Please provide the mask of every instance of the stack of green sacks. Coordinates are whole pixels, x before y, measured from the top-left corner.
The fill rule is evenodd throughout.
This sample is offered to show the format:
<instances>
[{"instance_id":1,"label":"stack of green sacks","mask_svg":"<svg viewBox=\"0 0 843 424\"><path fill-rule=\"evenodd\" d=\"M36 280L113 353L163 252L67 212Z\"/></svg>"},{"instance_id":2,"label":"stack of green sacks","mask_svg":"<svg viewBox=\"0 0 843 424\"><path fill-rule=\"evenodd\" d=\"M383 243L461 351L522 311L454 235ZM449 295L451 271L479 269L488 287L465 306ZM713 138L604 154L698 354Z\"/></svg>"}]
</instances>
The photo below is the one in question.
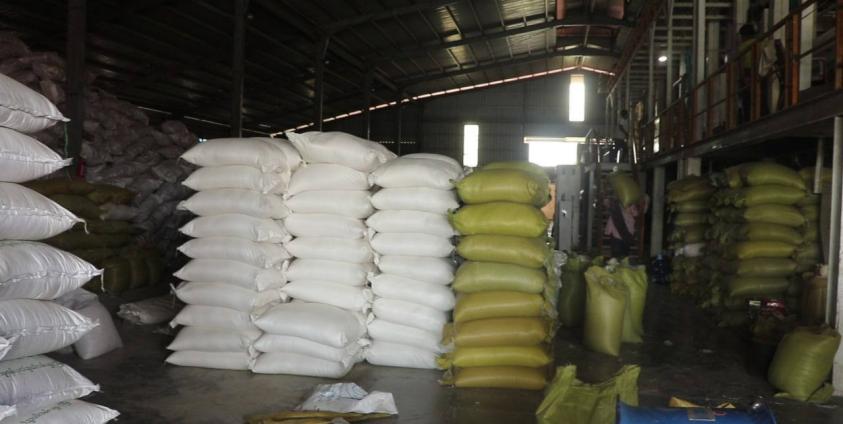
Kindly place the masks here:
<instances>
[{"instance_id":1,"label":"stack of green sacks","mask_svg":"<svg viewBox=\"0 0 843 424\"><path fill-rule=\"evenodd\" d=\"M43 241L46 243L72 253L104 270L102 280L93 280L86 285L86 289L117 294L126 290L157 284L161 281L164 271L161 256L154 248L141 248L136 245L135 238L141 232L128 221L105 219L106 209L114 205L126 205L132 201L135 193L119 187L103 184L93 184L81 179L57 178L28 182L28 187L48 197L70 211L86 220L86 224L79 224L69 231Z\"/></svg>"},{"instance_id":2,"label":"stack of green sacks","mask_svg":"<svg viewBox=\"0 0 843 424\"><path fill-rule=\"evenodd\" d=\"M796 261L798 249L802 243L806 220L797 205L806 198L806 184L796 171L781 165L765 162L744 164L728 169L720 180L722 187L713 197L714 208L711 229L707 232L713 243L708 248L716 255L710 258L708 265L712 269L714 281L720 286L722 312L720 325L725 326L743 325L747 320L746 306L749 299L771 298L784 298L788 295L798 296L798 282L795 278L798 265ZM798 305L798 298L788 303L794 306Z\"/></svg>"},{"instance_id":3,"label":"stack of green sacks","mask_svg":"<svg viewBox=\"0 0 843 424\"><path fill-rule=\"evenodd\" d=\"M631 266L626 261L616 264L614 260L604 267L592 266L585 273L587 291L584 326L584 345L591 350L614 356L620 355L621 343L643 343L643 319L648 283L646 271L643 266Z\"/></svg>"},{"instance_id":4,"label":"stack of green sacks","mask_svg":"<svg viewBox=\"0 0 843 424\"><path fill-rule=\"evenodd\" d=\"M552 361L547 343L551 337L555 310L552 300L557 297L558 279L549 268L550 252L546 240L548 222L539 208L549 201L549 180L541 168L525 163L508 162L490 164L471 174L457 184L458 195L466 205L451 216L452 224L462 237L456 251L466 260L456 273L453 288L458 294L454 317L453 339L455 350L442 359L442 366L452 369L445 381L458 387L490 387L540 390L546 385L547 367Z\"/></svg>"},{"instance_id":5,"label":"stack of green sacks","mask_svg":"<svg viewBox=\"0 0 843 424\"><path fill-rule=\"evenodd\" d=\"M671 182L667 187L668 192L667 201L672 227L668 237L670 249L673 253L674 257L672 262L671 289L674 293L688 295L701 296L708 292L707 276L702 265L704 251L706 225L709 213L709 200L714 190L708 178L697 176L690 176Z\"/></svg>"}]
</instances>

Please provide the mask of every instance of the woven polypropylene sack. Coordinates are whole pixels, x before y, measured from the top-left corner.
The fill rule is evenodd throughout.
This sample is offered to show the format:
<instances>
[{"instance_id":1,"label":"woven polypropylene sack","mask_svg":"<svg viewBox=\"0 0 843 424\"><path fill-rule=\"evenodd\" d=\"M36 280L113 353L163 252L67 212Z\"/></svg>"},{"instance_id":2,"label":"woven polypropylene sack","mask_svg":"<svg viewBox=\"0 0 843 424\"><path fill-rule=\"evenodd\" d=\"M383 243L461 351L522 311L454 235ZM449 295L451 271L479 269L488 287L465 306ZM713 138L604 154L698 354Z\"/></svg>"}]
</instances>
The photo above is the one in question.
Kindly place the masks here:
<instances>
[{"instance_id":1,"label":"woven polypropylene sack","mask_svg":"<svg viewBox=\"0 0 843 424\"><path fill-rule=\"evenodd\" d=\"M255 319L255 324L266 333L299 337L335 347L341 348L362 337L365 333L365 319L361 314L355 313L332 306L312 303L293 303L275 305Z\"/></svg>"},{"instance_id":2,"label":"woven polypropylene sack","mask_svg":"<svg viewBox=\"0 0 843 424\"><path fill-rule=\"evenodd\" d=\"M319 132L315 131L302 133L296 133L289 131L284 134L301 154L302 158L309 163L330 163L343 165L364 172L370 172L383 163L395 158L397 156L381 144L367 140L342 132Z\"/></svg>"},{"instance_id":3,"label":"woven polypropylene sack","mask_svg":"<svg viewBox=\"0 0 843 424\"><path fill-rule=\"evenodd\" d=\"M16 339L3 359L6 360L52 352L74 343L98 324L76 312L51 302L37 300L20 299L0 301L0 336L9 340Z\"/></svg>"},{"instance_id":4,"label":"woven polypropylene sack","mask_svg":"<svg viewBox=\"0 0 843 424\"><path fill-rule=\"evenodd\" d=\"M769 241L747 241L737 243L731 246L729 250L737 259L768 258L787 258L793 255L796 250L796 246L785 242Z\"/></svg>"},{"instance_id":5,"label":"woven polypropylene sack","mask_svg":"<svg viewBox=\"0 0 843 424\"><path fill-rule=\"evenodd\" d=\"M420 256L392 256L388 255L376 257L375 260L381 272L420 281L443 285L450 284L454 279L454 264L452 260L448 258L436 258Z\"/></svg>"},{"instance_id":6,"label":"woven polypropylene sack","mask_svg":"<svg viewBox=\"0 0 843 424\"><path fill-rule=\"evenodd\" d=\"M805 197L805 190L781 185L762 185L738 189L737 194L733 200L733 205L739 207L748 207L767 204L794 205Z\"/></svg>"},{"instance_id":7,"label":"woven polypropylene sack","mask_svg":"<svg viewBox=\"0 0 843 424\"><path fill-rule=\"evenodd\" d=\"M784 205L760 205L747 208L743 213L744 218L747 222L754 223L756 222L783 225L793 227L800 227L804 225L806 221L801 212L795 207Z\"/></svg>"},{"instance_id":8,"label":"woven polypropylene sack","mask_svg":"<svg viewBox=\"0 0 843 424\"><path fill-rule=\"evenodd\" d=\"M441 353L446 349L441 345L442 334L414 327L395 323L382 319L375 318L367 324L367 330L369 337L375 340L413 346L430 351Z\"/></svg>"},{"instance_id":9,"label":"woven polypropylene sack","mask_svg":"<svg viewBox=\"0 0 843 424\"><path fill-rule=\"evenodd\" d=\"M73 255L42 243L8 241L0 243L0 299L34 299L51 300L80 287L93 278L103 273L90 264Z\"/></svg>"},{"instance_id":10,"label":"woven polypropylene sack","mask_svg":"<svg viewBox=\"0 0 843 424\"><path fill-rule=\"evenodd\" d=\"M493 235L473 235L463 237L457 247L457 251L460 256L472 261L508 263L533 268L540 268L545 264L550 255L550 251L544 240L540 238L530 238L513 236Z\"/></svg>"},{"instance_id":11,"label":"woven polypropylene sack","mask_svg":"<svg viewBox=\"0 0 843 424\"><path fill-rule=\"evenodd\" d=\"M450 238L437 236L426 234L404 233L377 233L371 240L371 245L374 251L382 255L403 256L413 255L444 258L450 256L454 249Z\"/></svg>"},{"instance_id":12,"label":"woven polypropylene sack","mask_svg":"<svg viewBox=\"0 0 843 424\"><path fill-rule=\"evenodd\" d=\"M367 228L365 224L362 220L350 217L330 214L315 214L293 213L284 219L284 224L287 230L293 235L297 237L328 237L358 239L363 238L367 233Z\"/></svg>"},{"instance_id":13,"label":"woven polypropylene sack","mask_svg":"<svg viewBox=\"0 0 843 424\"><path fill-rule=\"evenodd\" d=\"M487 262L466 261L458 269L453 282L453 290L462 293L470 293L484 291L513 291L538 294L542 292L547 281L547 274L542 269L528 268L517 265Z\"/></svg>"},{"instance_id":14,"label":"woven polypropylene sack","mask_svg":"<svg viewBox=\"0 0 843 424\"><path fill-rule=\"evenodd\" d=\"M284 219L290 212L279 195L271 194L262 194L256 191L235 189L218 189L199 192L178 204L178 210L187 210L199 216L207 216L227 214L243 214L258 218Z\"/></svg>"},{"instance_id":15,"label":"woven polypropylene sack","mask_svg":"<svg viewBox=\"0 0 843 424\"><path fill-rule=\"evenodd\" d=\"M308 191L300 193L287 199L285 204L293 213L310 214L329 214L361 219L368 217L374 212L369 192L364 190L320 190L318 191Z\"/></svg>"},{"instance_id":16,"label":"woven polypropylene sack","mask_svg":"<svg viewBox=\"0 0 843 424\"><path fill-rule=\"evenodd\" d=\"M262 138L221 138L208 140L193 147L182 155L181 158L197 166L206 167L228 166L237 165L255 167L263 172L282 171L293 171L300 161L299 157L290 151L278 146L278 141Z\"/></svg>"},{"instance_id":17,"label":"woven polypropylene sack","mask_svg":"<svg viewBox=\"0 0 843 424\"><path fill-rule=\"evenodd\" d=\"M249 370L253 359L251 354L247 351L227 352L212 352L188 350L181 350L174 352L166 358L165 362L173 365L216 369L233 370Z\"/></svg>"},{"instance_id":18,"label":"woven polypropylene sack","mask_svg":"<svg viewBox=\"0 0 843 424\"><path fill-rule=\"evenodd\" d=\"M539 318L493 318L469 321L458 325L455 332L454 340L456 347L477 347L500 346L506 345L511 346L531 346L546 342L549 336L549 327L545 321Z\"/></svg>"},{"instance_id":19,"label":"woven polypropylene sack","mask_svg":"<svg viewBox=\"0 0 843 424\"><path fill-rule=\"evenodd\" d=\"M491 202L482 204L465 206L451 215L451 221L455 229L462 235L491 234L527 237L538 237L546 233L548 223L543 213L538 209L530 205L508 202Z\"/></svg>"},{"instance_id":20,"label":"woven polypropylene sack","mask_svg":"<svg viewBox=\"0 0 843 424\"><path fill-rule=\"evenodd\" d=\"M280 289L289 297L306 302L318 303L332 305L346 310L358 312L367 312L373 299L370 288L357 287L325 281L309 280L300 280L291 282Z\"/></svg>"},{"instance_id":21,"label":"woven polypropylene sack","mask_svg":"<svg viewBox=\"0 0 843 424\"><path fill-rule=\"evenodd\" d=\"M423 211L441 214L445 214L449 211L457 209L459 206L456 193L452 190L445 190L422 187L416 188L405 188L383 189L375 193L371 198L371 202L374 207L379 210L408 210Z\"/></svg>"},{"instance_id":22,"label":"woven polypropylene sack","mask_svg":"<svg viewBox=\"0 0 843 424\"><path fill-rule=\"evenodd\" d=\"M287 190L291 176L289 171L281 171L263 172L257 168L241 165L232 165L228 166L208 167L199 168L187 177L182 184L196 191L202 191L216 189L240 189L257 191L264 194L269 193L281 194Z\"/></svg>"},{"instance_id":23,"label":"woven polypropylene sack","mask_svg":"<svg viewBox=\"0 0 843 424\"><path fill-rule=\"evenodd\" d=\"M495 346L473 347L458 347L451 355L451 359L448 361L450 365L462 368L473 367L508 366L528 367L533 368L542 367L550 363L552 359L545 348L537 345L531 346Z\"/></svg>"},{"instance_id":24,"label":"woven polypropylene sack","mask_svg":"<svg viewBox=\"0 0 843 424\"><path fill-rule=\"evenodd\" d=\"M32 190L13 183L0 183L0 240L42 240L56 235L66 231L76 224L84 221L56 203Z\"/></svg>"},{"instance_id":25,"label":"woven polypropylene sack","mask_svg":"<svg viewBox=\"0 0 843 424\"><path fill-rule=\"evenodd\" d=\"M256 242L281 243L291 239L290 235L279 222L268 218L258 218L241 214L225 214L195 218L179 229L185 235L198 238L227 237L240 238Z\"/></svg>"},{"instance_id":26,"label":"woven polypropylene sack","mask_svg":"<svg viewBox=\"0 0 843 424\"><path fill-rule=\"evenodd\" d=\"M445 312L424 305L397 299L378 298L373 302L372 309L374 315L378 318L398 324L410 326L439 334L443 331L444 326L448 320L448 316Z\"/></svg>"},{"instance_id":27,"label":"woven polypropylene sack","mask_svg":"<svg viewBox=\"0 0 843 424\"><path fill-rule=\"evenodd\" d=\"M642 195L640 187L634 179L628 173L618 172L610 175L609 179L613 189L618 198L625 207L633 204L639 201Z\"/></svg>"},{"instance_id":28,"label":"woven polypropylene sack","mask_svg":"<svg viewBox=\"0 0 843 424\"><path fill-rule=\"evenodd\" d=\"M57 194L50 196L50 200L54 201L77 216L88 219L98 219L102 211L99 208L96 203L84 196L69 194Z\"/></svg>"},{"instance_id":29,"label":"woven polypropylene sack","mask_svg":"<svg viewBox=\"0 0 843 424\"><path fill-rule=\"evenodd\" d=\"M338 261L311 259L305 259L297 258L286 269L286 276L290 281L307 280L328 281L339 284L358 287L366 285L367 279L370 273L374 271L374 266L370 263L353 263Z\"/></svg>"},{"instance_id":30,"label":"woven polypropylene sack","mask_svg":"<svg viewBox=\"0 0 843 424\"><path fill-rule=\"evenodd\" d=\"M424 369L434 369L438 368L436 359L438 355L435 351L428 350L415 346L376 340L367 348L365 353L366 361L374 365Z\"/></svg>"},{"instance_id":31,"label":"woven polypropylene sack","mask_svg":"<svg viewBox=\"0 0 843 424\"><path fill-rule=\"evenodd\" d=\"M559 294L558 309L558 318L563 325L570 327L576 327L582 324L584 316L586 297L586 286L584 273L589 264L588 257L577 255L573 255L568 257L566 262L562 269L561 279L562 283Z\"/></svg>"},{"instance_id":32,"label":"woven polypropylene sack","mask_svg":"<svg viewBox=\"0 0 843 424\"><path fill-rule=\"evenodd\" d=\"M826 380L832 368L834 356L840 344L841 336L835 330L828 328L812 328L800 327L785 335L779 344L768 372L768 379L773 386L793 397L800 400L807 400Z\"/></svg>"},{"instance_id":33,"label":"woven polypropylene sack","mask_svg":"<svg viewBox=\"0 0 843 424\"><path fill-rule=\"evenodd\" d=\"M544 399L536 411L537 423L542 424L548 424L564 422L574 424L614 424L616 420L617 401L630 405L638 405L638 388L637 384L640 371L640 367L633 365L623 366L620 371L608 380L595 384L588 384L576 379L576 366L569 365L562 367L558 367L556 373L547 390Z\"/></svg>"},{"instance_id":34,"label":"woven polypropylene sack","mask_svg":"<svg viewBox=\"0 0 843 424\"><path fill-rule=\"evenodd\" d=\"M792 187L801 190L806 190L806 186L804 181L800 176L798 172L785 166L772 163L764 162L762 163L753 163L745 164L740 167L740 172L742 180L748 185L752 186L773 185L782 185Z\"/></svg>"},{"instance_id":35,"label":"woven polypropylene sack","mask_svg":"<svg viewBox=\"0 0 843 424\"><path fill-rule=\"evenodd\" d=\"M312 164L298 169L292 176L286 195L289 197L307 191L330 190L368 190L371 186L366 173L345 166L334 164Z\"/></svg>"},{"instance_id":36,"label":"woven polypropylene sack","mask_svg":"<svg viewBox=\"0 0 843 424\"><path fill-rule=\"evenodd\" d=\"M266 269L240 262L230 260L208 259L193 259L173 275L178 278L187 281L210 282L219 281L259 291L282 287L286 282L286 278L280 269Z\"/></svg>"},{"instance_id":37,"label":"woven polypropylene sack","mask_svg":"<svg viewBox=\"0 0 843 424\"><path fill-rule=\"evenodd\" d=\"M445 381L453 384L456 388L490 388L536 390L542 390L547 384L544 368L516 367L500 367L476 367L460 369L456 370L455 374L452 381Z\"/></svg>"},{"instance_id":38,"label":"woven polypropylene sack","mask_svg":"<svg viewBox=\"0 0 843 424\"><path fill-rule=\"evenodd\" d=\"M366 225L377 232L382 233L414 233L427 234L442 237L451 237L457 234L449 222L447 215L442 214L422 211L400 210L384 210L377 212L366 220Z\"/></svg>"},{"instance_id":39,"label":"woven polypropylene sack","mask_svg":"<svg viewBox=\"0 0 843 424\"><path fill-rule=\"evenodd\" d=\"M643 318L647 295L648 281L645 266L638 267L620 266L615 271L617 278L626 285L629 295L628 302L626 306L623 324L622 341L629 343L641 343L644 332L643 327Z\"/></svg>"},{"instance_id":40,"label":"woven polypropylene sack","mask_svg":"<svg viewBox=\"0 0 843 424\"><path fill-rule=\"evenodd\" d=\"M175 327L179 325L215 328L220 328L239 331L251 331L256 329L248 313L243 312L228 308L222 307L199 305L187 305L182 309L170 323L171 327Z\"/></svg>"},{"instance_id":41,"label":"woven polypropylene sack","mask_svg":"<svg viewBox=\"0 0 843 424\"><path fill-rule=\"evenodd\" d=\"M119 416L119 412L101 405L90 403L76 399L63 401L51 404L43 405L23 410L18 410L18 414L13 417L3 421L3 424L63 424L67 423L82 424L104 424L113 420Z\"/></svg>"},{"instance_id":42,"label":"woven polypropylene sack","mask_svg":"<svg viewBox=\"0 0 843 424\"><path fill-rule=\"evenodd\" d=\"M110 313L98 300L91 304L77 310L78 313L99 324L98 326L87 333L74 343L73 347L78 356L84 360L92 359L123 347L122 340L116 328Z\"/></svg>"},{"instance_id":43,"label":"woven polypropylene sack","mask_svg":"<svg viewBox=\"0 0 843 424\"><path fill-rule=\"evenodd\" d=\"M51 149L35 139L7 128L0 127L0 181L18 183L36 179L49 174L70 164L71 159L63 159Z\"/></svg>"},{"instance_id":44,"label":"woven polypropylene sack","mask_svg":"<svg viewBox=\"0 0 843 424\"><path fill-rule=\"evenodd\" d=\"M353 263L364 263L371 262L374 257L371 247L366 239L346 239L331 237L301 237L286 243L285 248L296 258L329 260Z\"/></svg>"},{"instance_id":45,"label":"woven polypropylene sack","mask_svg":"<svg viewBox=\"0 0 843 424\"><path fill-rule=\"evenodd\" d=\"M286 299L281 289L270 289L262 291L257 291L226 283L200 282L188 282L180 285L174 291L177 297L186 304L193 304L209 306L223 307L243 312L250 313L257 308L281 302Z\"/></svg>"},{"instance_id":46,"label":"woven polypropylene sack","mask_svg":"<svg viewBox=\"0 0 843 424\"><path fill-rule=\"evenodd\" d=\"M446 286L431 283L416 281L403 277L396 276L388 274L381 274L372 278L372 290L375 295L380 297L403 300L420 304L442 311L448 311L453 309L456 301L453 292Z\"/></svg>"},{"instance_id":47,"label":"woven polypropylene sack","mask_svg":"<svg viewBox=\"0 0 843 424\"><path fill-rule=\"evenodd\" d=\"M276 352L297 354L345 364L358 362L361 356L361 351L368 342L366 339L352 342L341 348L337 348L299 337L269 334L264 334L256 341L254 346L257 351L267 353Z\"/></svg>"},{"instance_id":48,"label":"woven polypropylene sack","mask_svg":"<svg viewBox=\"0 0 843 424\"><path fill-rule=\"evenodd\" d=\"M236 261L263 268L279 267L292 256L280 245L275 243L257 242L248 239L235 237L206 237L191 240L178 247L178 251L193 259L219 259Z\"/></svg>"},{"instance_id":49,"label":"woven polypropylene sack","mask_svg":"<svg viewBox=\"0 0 843 424\"><path fill-rule=\"evenodd\" d=\"M547 173L543 167L527 161L498 161L485 164L480 170L507 169L511 169L518 170L529 173L539 179L547 178Z\"/></svg>"},{"instance_id":50,"label":"woven polypropylene sack","mask_svg":"<svg viewBox=\"0 0 843 424\"><path fill-rule=\"evenodd\" d=\"M789 226L765 223L757 222L759 223L750 223L743 226L739 230L739 239L750 241L770 241L787 243L793 245L797 245L803 242L803 237L799 230Z\"/></svg>"},{"instance_id":51,"label":"woven polypropylene sack","mask_svg":"<svg viewBox=\"0 0 843 424\"><path fill-rule=\"evenodd\" d=\"M346 375L353 365L353 363L347 363L332 361L310 356L292 353L282 352L271 352L260 355L256 360L251 369L254 373L263 374L280 374L297 375L327 378L340 378Z\"/></svg>"},{"instance_id":52,"label":"woven polypropylene sack","mask_svg":"<svg viewBox=\"0 0 843 424\"><path fill-rule=\"evenodd\" d=\"M795 272L797 268L797 263L791 259L773 258L755 258L738 261L734 266L736 274L743 277L781 277L789 275Z\"/></svg>"},{"instance_id":53,"label":"woven polypropylene sack","mask_svg":"<svg viewBox=\"0 0 843 424\"><path fill-rule=\"evenodd\" d=\"M99 387L67 365L42 355L27 357L0 362L0 404L14 406L22 410L45 404L49 404L82 397L99 390Z\"/></svg>"},{"instance_id":54,"label":"woven polypropylene sack","mask_svg":"<svg viewBox=\"0 0 843 424\"><path fill-rule=\"evenodd\" d=\"M735 298L744 298L754 296L779 295L786 291L790 283L786 278L743 277L729 278L726 283L729 290L729 296Z\"/></svg>"},{"instance_id":55,"label":"woven polypropylene sack","mask_svg":"<svg viewBox=\"0 0 843 424\"><path fill-rule=\"evenodd\" d=\"M447 190L452 189L455 181L461 176L463 170L455 168L449 163L441 160L416 157L401 157L394 160L389 161L381 165L371 173L370 179L375 185L386 188L426 187Z\"/></svg>"},{"instance_id":56,"label":"woven polypropylene sack","mask_svg":"<svg viewBox=\"0 0 843 424\"><path fill-rule=\"evenodd\" d=\"M544 301L541 295L516 292L498 291L490 291L462 295L458 300L454 312L454 321L458 323L474 320L507 317L541 317L544 311Z\"/></svg>"},{"instance_id":57,"label":"woven polypropylene sack","mask_svg":"<svg viewBox=\"0 0 843 424\"><path fill-rule=\"evenodd\" d=\"M512 169L492 169L476 171L467 176L457 184L457 190L460 197L466 204L476 204L500 201L530 204L539 207L545 205L549 200L549 186L547 178L542 179L534 175L524 171Z\"/></svg>"},{"instance_id":58,"label":"woven polypropylene sack","mask_svg":"<svg viewBox=\"0 0 843 424\"><path fill-rule=\"evenodd\" d=\"M68 122L55 105L42 95L11 78L0 73L0 126L24 133L34 133L50 127L59 122Z\"/></svg>"},{"instance_id":59,"label":"woven polypropylene sack","mask_svg":"<svg viewBox=\"0 0 843 424\"><path fill-rule=\"evenodd\" d=\"M584 345L591 350L614 356L619 356L623 332L623 324L629 295L626 285L605 269L598 267L591 267L585 273L587 290L584 327Z\"/></svg>"},{"instance_id":60,"label":"woven polypropylene sack","mask_svg":"<svg viewBox=\"0 0 843 424\"><path fill-rule=\"evenodd\" d=\"M220 328L198 327L184 327L179 332L174 339L167 347L168 350L181 351L232 352L240 352L245 351L252 346L259 337L261 337L262 332L256 329L248 330L235 330Z\"/></svg>"}]
</instances>

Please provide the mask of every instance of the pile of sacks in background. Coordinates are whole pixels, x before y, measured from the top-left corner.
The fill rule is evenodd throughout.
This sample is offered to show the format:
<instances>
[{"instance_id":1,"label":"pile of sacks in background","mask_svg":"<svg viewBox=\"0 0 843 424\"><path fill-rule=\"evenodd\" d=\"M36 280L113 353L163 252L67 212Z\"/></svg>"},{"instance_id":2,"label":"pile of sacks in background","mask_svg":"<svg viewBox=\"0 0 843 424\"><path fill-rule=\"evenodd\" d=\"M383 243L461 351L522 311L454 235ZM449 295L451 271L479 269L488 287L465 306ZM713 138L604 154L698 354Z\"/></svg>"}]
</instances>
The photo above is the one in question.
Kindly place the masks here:
<instances>
[{"instance_id":1,"label":"pile of sacks in background","mask_svg":"<svg viewBox=\"0 0 843 424\"><path fill-rule=\"evenodd\" d=\"M252 321L252 314L259 308L281 302L285 297L280 289L286 283L283 268L290 256L281 243L290 238L281 220L289 215L281 196L287 190L291 173L302 163L299 154L285 141L266 138L224 139L207 140L183 154L183 159L200 167L184 181L184 185L198 192L177 206L199 216L181 228L182 233L195 238L180 246L179 251L192 259L174 275L185 282L173 290L178 298L187 304L173 320L171 324L185 326L167 348L174 351L165 361L177 365L242 370L250 370L256 355L252 347L262 333Z\"/></svg>"},{"instance_id":2,"label":"pile of sacks in background","mask_svg":"<svg viewBox=\"0 0 843 424\"><path fill-rule=\"evenodd\" d=\"M708 248L707 265L711 272L713 285L720 288L720 326L732 326L746 324L748 317L746 311L748 299L772 298L786 300L789 311L799 311L801 282L797 277L798 260L803 254L802 244L806 220L797 205L807 198L805 182L795 170L774 163L761 162L744 164L729 168L713 178L719 188L712 197L711 229L706 233L711 241ZM711 302L718 305L716 292ZM817 255L816 248L810 254ZM816 255L809 260L816 261Z\"/></svg>"},{"instance_id":3,"label":"pile of sacks in background","mask_svg":"<svg viewBox=\"0 0 843 424\"><path fill-rule=\"evenodd\" d=\"M164 271L162 255L153 247L142 247L135 239L142 232L118 212L134 200L135 194L127 189L105 184L93 184L80 179L55 178L32 181L26 186L51 199L76 215L85 219L85 224L78 224L69 231L43 241L47 244L70 252L103 270L103 280L89 283L85 288L117 295L126 290L161 284Z\"/></svg>"},{"instance_id":4,"label":"pile of sacks in background","mask_svg":"<svg viewBox=\"0 0 843 424\"><path fill-rule=\"evenodd\" d=\"M668 238L669 243L668 248L673 252L670 285L673 293L693 296L702 299L711 293L709 271L704 265L704 257L709 216L709 200L714 191L708 177L690 176L672 182L667 185L667 199L670 216L669 221L672 225Z\"/></svg>"},{"instance_id":5,"label":"pile of sacks in background","mask_svg":"<svg viewBox=\"0 0 843 424\"><path fill-rule=\"evenodd\" d=\"M377 211L366 222L371 231L371 244L378 256L376 260L381 273L370 280L375 297L372 317L368 325L368 333L374 343L366 350L366 361L378 365L432 369L437 367L437 357L446 351L441 342L444 328L456 301L450 286L454 276L454 265L451 258L454 248L451 240L456 234L448 219L448 212L459 208L453 184L462 176L463 170L459 163L448 157L431 154L410 154L386 163L372 173L372 182L382 189L373 195L372 201Z\"/></svg>"},{"instance_id":6,"label":"pile of sacks in background","mask_svg":"<svg viewBox=\"0 0 843 424\"><path fill-rule=\"evenodd\" d=\"M189 163L177 160L183 152L195 145L198 139L180 121L165 121L157 128L151 125L146 114L139 108L94 86L95 75L91 75L86 93L84 130L81 155L85 162L85 177L89 182L109 184L128 189L137 194L131 203L119 209L120 220L130 220L144 231L145 244L156 247L165 254L165 262L172 267L178 264L177 246L184 239L177 230L190 215L176 210L176 205L190 194L179 182L194 169ZM20 39L9 33L0 33L0 72L43 94L61 110L65 108L65 62L59 55L53 52L32 52ZM54 151L64 154L65 144L65 130L63 125L58 125L32 132L32 136Z\"/></svg>"},{"instance_id":7,"label":"pile of sacks in background","mask_svg":"<svg viewBox=\"0 0 843 424\"><path fill-rule=\"evenodd\" d=\"M457 248L458 254L466 260L457 270L453 287L459 295L454 313L453 338L455 350L443 357L442 365L451 368L443 381L459 387L489 387L540 390L546 385L547 365L552 362L548 344L555 324L555 303L558 293L559 281L551 264L551 252L546 242L548 222L540 209L549 201L549 180L542 169L532 164L520 162L501 162L487 165L467 176L457 184L458 195L466 205L451 216L453 226L462 237Z\"/></svg>"},{"instance_id":8,"label":"pile of sacks in background","mask_svg":"<svg viewBox=\"0 0 843 424\"><path fill-rule=\"evenodd\" d=\"M116 411L77 400L100 388L71 368L42 355L73 345L81 357L90 358L119 347L120 341L109 314L93 295L79 288L102 273L94 266L71 254L45 244L26 240L42 240L59 235L83 220L53 201L19 184L61 169L70 163L27 134L43 130L66 120L49 100L10 78L0 74L0 421L19 423L40 421L104 423L119 415Z\"/></svg>"},{"instance_id":9,"label":"pile of sacks in background","mask_svg":"<svg viewBox=\"0 0 843 424\"><path fill-rule=\"evenodd\" d=\"M300 134L289 132L287 136L306 162L293 174L289 189L285 195L291 213L285 220L286 228L296 238L284 244L294 259L285 272L289 283L282 289L294 302L272 307L254 321L265 333L256 346L261 353L252 370L257 373L305 375L339 379L364 358L363 347L367 345L365 315L371 307L372 295L367 285L367 276L374 271L373 254L366 236L365 218L373 213L369 197L369 172L396 156L379 144L339 132L311 132Z\"/></svg>"}]
</instances>

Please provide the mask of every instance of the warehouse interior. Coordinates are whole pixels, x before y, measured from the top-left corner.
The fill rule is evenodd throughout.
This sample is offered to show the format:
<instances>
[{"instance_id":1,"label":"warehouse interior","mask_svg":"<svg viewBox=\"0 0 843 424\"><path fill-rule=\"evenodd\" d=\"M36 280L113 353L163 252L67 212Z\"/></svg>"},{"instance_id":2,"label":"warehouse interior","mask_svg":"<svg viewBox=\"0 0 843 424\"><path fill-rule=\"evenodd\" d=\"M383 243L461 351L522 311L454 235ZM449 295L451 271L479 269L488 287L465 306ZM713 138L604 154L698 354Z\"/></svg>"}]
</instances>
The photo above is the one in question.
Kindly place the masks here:
<instances>
[{"instance_id":1,"label":"warehouse interior","mask_svg":"<svg viewBox=\"0 0 843 424\"><path fill-rule=\"evenodd\" d=\"M843 422L843 287L840 269L843 224L843 0L99 0L0 1L0 423L395 423L521 423L624 424L693 422L819 424Z\"/></svg>"}]
</instances>

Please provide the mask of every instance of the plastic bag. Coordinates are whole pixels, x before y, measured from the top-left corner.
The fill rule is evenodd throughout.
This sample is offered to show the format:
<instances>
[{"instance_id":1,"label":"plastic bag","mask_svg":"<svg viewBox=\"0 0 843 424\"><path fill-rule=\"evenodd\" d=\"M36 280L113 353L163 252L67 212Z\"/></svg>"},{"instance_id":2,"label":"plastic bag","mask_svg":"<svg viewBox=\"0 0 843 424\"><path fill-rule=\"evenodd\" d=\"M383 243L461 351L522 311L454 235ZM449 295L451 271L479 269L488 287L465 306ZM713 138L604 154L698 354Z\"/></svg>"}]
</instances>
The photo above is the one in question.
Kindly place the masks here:
<instances>
[{"instance_id":1,"label":"plastic bag","mask_svg":"<svg viewBox=\"0 0 843 424\"><path fill-rule=\"evenodd\" d=\"M548 223L543 213L538 209L530 205L508 202L491 202L482 204L465 206L451 215L450 220L456 230L462 235L491 234L526 237L539 237L546 233Z\"/></svg>"},{"instance_id":2,"label":"plastic bag","mask_svg":"<svg viewBox=\"0 0 843 424\"><path fill-rule=\"evenodd\" d=\"M541 269L528 268L517 265L486 262L467 261L457 270L452 287L456 291L462 293L471 293L483 291L513 291L538 294L542 292L547 281L547 274Z\"/></svg>"},{"instance_id":3,"label":"plastic bag","mask_svg":"<svg viewBox=\"0 0 843 424\"><path fill-rule=\"evenodd\" d=\"M597 384L586 384L576 379L576 366L569 365L557 368L556 373L547 390L544 399L536 411L537 420L539 424L554 424L558 423L575 424L616 424L616 406L618 401L631 405L638 405L638 391L637 382L641 369L635 365L624 365L617 374L608 380Z\"/></svg>"},{"instance_id":4,"label":"plastic bag","mask_svg":"<svg viewBox=\"0 0 843 424\"><path fill-rule=\"evenodd\" d=\"M618 280L617 277L600 267L591 267L585 273L587 289L584 330L584 345L591 350L614 356L618 356L620 352L626 309L629 297L629 291L625 284Z\"/></svg>"}]
</instances>

